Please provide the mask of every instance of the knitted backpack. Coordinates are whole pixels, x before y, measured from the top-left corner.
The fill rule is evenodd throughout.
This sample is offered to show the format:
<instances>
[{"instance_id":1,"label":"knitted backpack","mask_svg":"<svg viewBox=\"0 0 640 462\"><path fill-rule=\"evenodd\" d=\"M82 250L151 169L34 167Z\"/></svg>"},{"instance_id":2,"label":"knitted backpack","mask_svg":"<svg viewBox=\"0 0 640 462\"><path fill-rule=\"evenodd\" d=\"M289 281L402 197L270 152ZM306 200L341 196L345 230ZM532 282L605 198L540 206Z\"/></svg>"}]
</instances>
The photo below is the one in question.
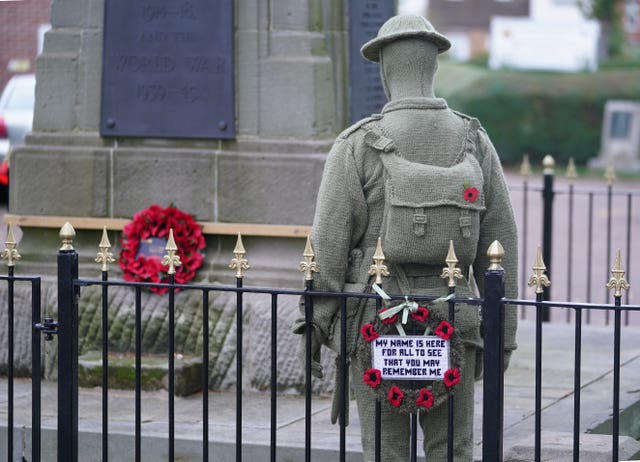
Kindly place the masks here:
<instances>
[{"instance_id":1,"label":"knitted backpack","mask_svg":"<svg viewBox=\"0 0 640 462\"><path fill-rule=\"evenodd\" d=\"M485 210L482 169L476 157L476 144L479 121L470 118L467 122L467 134L462 150L448 168L408 161L391 150L382 150L380 156L384 167L385 189L385 205L381 230L382 245L388 261L398 264L413 263L427 265L439 265L443 263L442 259L447 253L449 241L453 240L456 253L475 257L480 227L480 212Z\"/></svg>"}]
</instances>

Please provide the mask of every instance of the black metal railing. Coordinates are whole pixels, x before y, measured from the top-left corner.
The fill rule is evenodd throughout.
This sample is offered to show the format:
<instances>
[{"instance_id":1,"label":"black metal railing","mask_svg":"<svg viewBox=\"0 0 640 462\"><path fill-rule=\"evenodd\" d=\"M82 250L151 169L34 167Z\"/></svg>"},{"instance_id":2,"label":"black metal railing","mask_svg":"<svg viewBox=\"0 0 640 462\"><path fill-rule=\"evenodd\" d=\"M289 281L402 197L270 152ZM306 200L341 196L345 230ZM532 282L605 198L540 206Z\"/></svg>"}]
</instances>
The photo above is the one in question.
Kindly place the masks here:
<instances>
[{"instance_id":1,"label":"black metal railing","mask_svg":"<svg viewBox=\"0 0 640 462\"><path fill-rule=\"evenodd\" d=\"M243 278L237 278L237 286L175 284L171 279L168 284L135 283L109 280L107 272L103 272L101 280L77 279L77 254L73 251L61 251L59 259L59 325L68 327L77 326L78 294L81 287L100 286L102 290L103 337L108 335L107 299L110 287L127 287L135 291L135 335L136 339L135 364L135 461L141 460L141 379L141 291L150 288L168 288L168 349L169 379L168 402L168 461L175 460L174 364L175 308L175 291L200 291L202 295L203 333L203 369L202 373L203 393L203 433L202 460L209 461L208 444L208 349L208 301L210 292L230 292L236 294L237 351L236 374L236 461L242 461L242 372L243 367L242 354L243 295L247 293L269 295L271 299L272 319L272 368L270 454L271 460L277 460L276 423L278 395L276 386L277 322L278 295L305 297L305 314L310 322L313 315L313 300L319 297L341 297L342 338L340 362L341 391L339 417L339 456L342 461L346 459L346 406L345 391L348 386L346 348L346 305L349 298L375 298L378 310L382 307L380 295L373 294L314 292L312 280L307 280L303 290L295 290L243 287ZM77 411L77 333L60 328L58 377L65 395L58 398L63 410L59 419L58 448L59 460L72 461L77 460ZM305 460L312 461L312 414L311 335L307 335L305 379ZM103 338L102 419L102 448L103 460L108 460L108 436L109 432L108 409L108 339ZM487 273L487 292L493 294L485 300L483 311L501 313L503 308L500 301L504 293L501 270ZM485 364L491 365L500 364L502 342L493 345L487 344L485 350ZM411 419L410 453L412 462L417 460L417 414L412 414ZM454 316L456 303L479 305L483 300L463 299L451 299L448 303L451 323L455 326ZM381 450L381 427L380 402L376 406L376 446L377 461ZM453 423L454 399L449 398L448 406L448 430L451 436L455 430ZM490 333L494 327L501 332L501 321L491 324L492 316L485 315L485 327ZM502 408L498 407L491 411L487 407L486 418L501 420ZM502 440L490 433L501 426L490 424L485 426L488 434L487 439ZM502 379L491 386L488 382L486 388L496 393L503 388ZM453 446L451 437L447 448L449 462L453 460ZM488 458L501 449L487 444ZM416 302L431 302L437 297L414 297ZM493 405L502 402L493 398L486 403ZM392 296L392 299L402 300L404 296ZM498 368L497 372L501 378L503 372ZM454 288L450 288L450 294L454 294ZM38 460L36 452L33 460Z\"/></svg>"},{"instance_id":2,"label":"black metal railing","mask_svg":"<svg viewBox=\"0 0 640 462\"><path fill-rule=\"evenodd\" d=\"M270 459L277 460L277 431L276 419L278 410L277 369L277 325L279 296L295 296L305 298L305 316L308 322L313 318L313 301L319 297L337 297L341 299L341 354L338 366L340 373L339 448L340 460L346 459L346 392L348 388L346 348L346 305L349 298L375 299L378 311L382 308L381 297L376 294L314 292L312 279L308 280L302 290L245 287L240 276L235 286L183 284L175 284L172 277L167 284L133 283L110 279L104 270L100 279L78 279L78 255L74 249L64 249L58 253L58 320L40 320L40 278L15 277L11 267L8 275L0 278L8 283L9 339L13 338L13 283L20 281L31 282L33 294L33 377L32 452L34 461L40 460L40 334L58 334L58 460L68 462L78 461L78 314L79 292L82 287L99 286L102 292L103 343L102 412L102 453L104 462L108 460L109 421L108 416L108 308L109 287L123 287L135 292L135 461L142 461L141 386L142 332L142 291L151 288L168 288L167 302L169 315L167 360L169 365L168 415L168 461L175 460L174 343L175 329L175 295L176 290L200 292L202 303L202 364L202 460L209 461L209 386L208 315L210 294L220 292L236 294L237 351L236 414L236 460L241 462L243 455L242 362L243 344L242 334L244 294L259 294L270 297L272 321L271 352ZM484 337L483 460L501 461L503 457L504 374L503 370L504 338L504 306L533 306L536 310L536 332L535 461L541 460L542 347L542 323L544 310L568 309L575 311L574 460L579 460L581 339L582 310L596 310L613 311L614 336L614 364L613 409L618 409L620 394L620 335L622 312L640 312L640 306L622 305L622 294L616 294L613 305L564 302L545 302L540 292L536 301L504 299L504 271L496 265L485 273L485 299L449 299L450 318L455 327L454 313L456 303L482 305ZM305 378L305 461L313 460L312 412L311 335L307 335ZM9 460L13 462L13 349L9 353ZM619 415L613 412L612 460L618 460ZM411 418L411 461L417 458L417 420L414 414ZM375 445L377 455L382 449L379 403L376 407ZM450 442L456 430L453 425L454 398L448 405ZM415 297L415 302L432 301L435 297ZM454 460L451 442L448 448L448 460ZM399 300L405 296L391 296Z\"/></svg>"},{"instance_id":3,"label":"black metal railing","mask_svg":"<svg viewBox=\"0 0 640 462\"><path fill-rule=\"evenodd\" d=\"M77 326L78 294L82 287L100 286L102 290L103 335L108 335L107 299L110 287L126 287L135 291L135 335L136 339L135 364L135 461L141 461L141 345L141 290L153 288L168 289L168 378L168 461L175 461L175 413L174 392L175 370L174 360L175 312L175 291L199 291L202 295L203 327L208 325L208 299L211 292L236 293L237 354L236 369L236 461L242 461L242 423L243 419L242 398L243 353L242 349L243 295L247 293L269 295L271 299L272 323L272 353L270 455L272 461L277 459L276 432L277 401L277 321L278 299L280 295L304 297L307 326L312 326L313 300L319 297L337 297L341 298L342 339L339 365L342 393L340 399L339 422L340 441L339 445L340 461L346 459L346 405L345 392L348 386L346 343L346 301L351 298L375 299L378 309L382 308L381 297L376 294L314 292L312 279L307 280L303 290L244 287L242 278L237 278L236 286L175 284L172 277L167 284L137 283L109 280L108 273L103 271L101 279L77 279L78 258L75 251L61 251L59 258L59 325L68 327ZM68 332L60 327L58 379L64 381L64 397L59 395L59 402L67 406L59 420L58 445L59 460L77 461L78 428L77 423L77 332ZM311 335L307 335L305 378L305 460L312 461L312 411L313 389L311 369ZM202 460L209 461L208 440L208 352L207 348L209 332L206 326L203 330L202 374L203 392L203 433ZM102 417L102 448L103 460L108 460L108 436L109 432L108 409L108 339L103 338ZM412 462L417 460L417 414L412 414L411 421L410 453ZM454 316L456 303L479 305L483 301L470 299L458 300L453 298L448 302L450 322L455 326ZM378 402L376 416L376 452L379 457L381 446L381 428L380 407ZM449 423L447 428L452 436L454 431L453 418L454 400L450 398L448 404ZM438 297L414 297L416 302L429 302ZM448 460L453 460L453 444L448 445ZM497 353L488 347L485 352L492 358ZM501 275L492 274L495 281L501 281ZM391 296L392 299L402 300L405 296ZM501 297L498 287L496 294L498 301ZM450 294L454 294L454 288L450 288ZM494 309L486 305L485 310ZM69 336L66 341L61 336Z\"/></svg>"},{"instance_id":4,"label":"black metal railing","mask_svg":"<svg viewBox=\"0 0 640 462\"><path fill-rule=\"evenodd\" d=\"M7 287L7 296L6 305L2 304L3 308L6 307L7 313L6 335L7 343L7 460L14 461L14 431L16 427L14 420L15 400L15 353L14 349L15 343L15 296L14 291L16 284L24 283L30 285L31 299L31 315L34 320L41 319L41 277L14 276L14 266L9 266L8 276L0 276L0 281L6 281ZM33 430L31 436L31 445L33 449L39 451L41 446L40 421L41 408L40 391L40 379L42 368L41 354L32 354L31 368L33 377L32 384L32 402ZM47 318L41 322L35 323L35 327L32 332L32 351L39 352L41 345L41 332L45 334L47 339L51 339L53 334L57 333L57 323Z\"/></svg>"},{"instance_id":5,"label":"black metal railing","mask_svg":"<svg viewBox=\"0 0 640 462\"><path fill-rule=\"evenodd\" d=\"M625 257L627 277L632 283L632 261L640 257L640 249L631 237L640 233L640 209L633 206L640 198L640 190L624 188L614 184L611 175L606 186L579 187L574 185L574 175L559 185L552 165L548 165L543 173L541 183L532 184L526 170L521 184L511 184L510 189L515 196L522 194L521 201L514 197L514 205L519 216L520 264L520 298L526 298L527 287L526 283L530 258L531 243L542 243L543 256L549 277L553 274L555 296L551 295L551 288L545 288L543 300L557 299L590 303L606 303L609 294L604 290L599 294L594 292L594 282L608 275L615 243L623 243L621 248ZM589 324L593 323L591 310L585 310L584 321ZM630 325L630 312L626 311L623 318L624 325ZM610 312L605 310L603 322L607 326L610 321ZM548 322L550 312L545 308L543 312L543 320ZM521 318L526 319L527 307L521 307ZM624 297L625 304L630 304L630 295L628 291ZM570 322L571 310L566 310L565 321ZM563 319L562 314L558 311L556 320ZM532 194L534 199L541 198L541 208L537 200L532 201Z\"/></svg>"},{"instance_id":6,"label":"black metal railing","mask_svg":"<svg viewBox=\"0 0 640 462\"><path fill-rule=\"evenodd\" d=\"M611 457L612 462L618 461L620 430L620 353L621 343L622 313L640 312L640 305L622 305L622 295L615 295L613 304L596 304L544 301L541 292L536 301L503 299L503 304L510 305L535 307L536 312L535 323L535 366L534 451L533 460L537 462L541 461L542 444L541 440L542 426L542 377L544 369L542 360L544 309L551 310L569 309L575 311L574 326L574 358L573 371L574 375L573 390L573 431L572 461L580 461L580 418L581 408L583 404L581 400L582 332L582 318L581 314L583 310L599 310L607 312L613 312L613 323L614 333L612 350L613 362L612 372L613 382L611 393L612 406ZM490 372L485 366L485 386ZM497 380L495 375L490 382ZM485 333L487 320L485 317ZM490 460L503 460L495 458Z\"/></svg>"}]
</instances>

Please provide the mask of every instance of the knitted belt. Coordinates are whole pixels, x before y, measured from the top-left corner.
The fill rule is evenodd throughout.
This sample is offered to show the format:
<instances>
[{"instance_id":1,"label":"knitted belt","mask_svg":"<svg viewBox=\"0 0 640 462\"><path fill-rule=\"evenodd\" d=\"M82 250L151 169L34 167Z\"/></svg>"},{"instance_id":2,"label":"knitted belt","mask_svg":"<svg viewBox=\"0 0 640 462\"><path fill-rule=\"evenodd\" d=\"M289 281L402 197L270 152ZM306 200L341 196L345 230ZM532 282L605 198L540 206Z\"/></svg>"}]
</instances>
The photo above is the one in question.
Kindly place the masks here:
<instances>
[{"instance_id":1,"label":"knitted belt","mask_svg":"<svg viewBox=\"0 0 640 462\"><path fill-rule=\"evenodd\" d=\"M441 278L443 267L429 265L409 264L405 264L403 265L396 265L392 268L392 277L396 276L399 279L403 279L403 275L399 274L393 274L394 273L393 269L396 269L400 266L410 289L419 289L424 288L428 279L437 278ZM466 266L460 269L464 277L468 280L469 270Z\"/></svg>"}]
</instances>

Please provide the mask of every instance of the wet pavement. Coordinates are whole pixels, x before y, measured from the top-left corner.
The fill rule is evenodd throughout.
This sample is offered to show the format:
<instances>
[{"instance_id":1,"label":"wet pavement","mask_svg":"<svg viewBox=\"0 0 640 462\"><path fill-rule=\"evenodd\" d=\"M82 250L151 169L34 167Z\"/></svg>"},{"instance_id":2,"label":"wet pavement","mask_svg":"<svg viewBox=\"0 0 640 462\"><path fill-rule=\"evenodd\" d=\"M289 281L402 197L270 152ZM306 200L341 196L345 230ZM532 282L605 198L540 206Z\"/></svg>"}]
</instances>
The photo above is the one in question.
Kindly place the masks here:
<instances>
[{"instance_id":1,"label":"wet pavement","mask_svg":"<svg viewBox=\"0 0 640 462\"><path fill-rule=\"evenodd\" d=\"M574 343L573 327L560 323L543 325L542 430L566 436L565 449L570 454L573 427ZM588 448L589 432L605 426L611 415L612 404L613 328L601 326L584 326L582 334L581 405L580 428L584 447ZM535 322L523 321L518 330L519 349L515 352L505 378L504 450L507 455L514 445L530 444L534 432L535 386L534 368L535 346ZM270 452L270 394L249 392L243 394L242 418L243 456L246 460L268 460ZM235 460L236 411L235 392L209 393L209 442L210 460ZM304 460L304 397L278 394L276 422L277 461ZM166 391L142 392L141 411L141 431L144 460L167 460L168 400ZM110 460L132 460L134 444L134 392L126 390L110 390L108 411L110 451ZM202 460L202 393L186 397L175 397L176 460L187 461ZM622 330L621 383L620 404L623 418L634 422L640 387L640 329L627 327ZM80 461L101 460L101 388L80 389L79 405L80 427ZM339 427L329 424L330 402L329 397L315 396L312 408L312 461L338 461ZM16 450L21 456L24 442L26 460L30 460L29 436L31 400L31 382L20 378L15 385L15 414L16 430ZM43 460L54 460L57 387L55 382L43 382L42 394ZM347 460L362 460L356 407L351 401L351 422L346 431ZM482 382L476 384L475 451L476 460L481 460L482 410ZM7 382L3 379L0 383L0 426L6 427L7 411ZM637 424L621 424L621 434L637 432ZM592 460L586 452L581 460ZM2 428L2 436L6 439L6 428Z\"/></svg>"}]
</instances>

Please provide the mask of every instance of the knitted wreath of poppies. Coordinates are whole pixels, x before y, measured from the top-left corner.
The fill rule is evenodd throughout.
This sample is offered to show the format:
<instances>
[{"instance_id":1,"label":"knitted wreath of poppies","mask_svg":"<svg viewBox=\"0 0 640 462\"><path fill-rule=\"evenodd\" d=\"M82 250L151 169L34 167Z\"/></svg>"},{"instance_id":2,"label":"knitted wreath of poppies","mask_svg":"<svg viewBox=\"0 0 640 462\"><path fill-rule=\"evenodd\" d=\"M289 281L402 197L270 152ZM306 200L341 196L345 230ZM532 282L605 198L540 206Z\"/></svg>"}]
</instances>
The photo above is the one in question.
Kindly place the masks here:
<instances>
[{"instance_id":1,"label":"knitted wreath of poppies","mask_svg":"<svg viewBox=\"0 0 640 462\"><path fill-rule=\"evenodd\" d=\"M385 405L402 413L414 413L419 410L428 411L443 402L455 392L456 385L461 381L461 372L464 362L464 344L454 327L445 319L441 318L424 306L419 306L415 311L411 312L407 324L401 328L410 332L414 329L421 334L436 335L445 340L449 340L450 361L449 368L444 374L444 380L388 380L382 379L380 370L372 367L372 361L371 342L380 336L391 335L398 335L397 325L399 313L383 319L377 316L374 322L362 325L355 354L357 359L364 365L365 371L363 381L370 386L372 390ZM387 309L383 308L381 313Z\"/></svg>"},{"instance_id":2,"label":"knitted wreath of poppies","mask_svg":"<svg viewBox=\"0 0 640 462\"><path fill-rule=\"evenodd\" d=\"M169 230L173 229L174 240L178 249L177 254L180 258L182 265L176 268L175 283L185 283L191 280L195 275L196 270L202 265L203 257L199 251L205 247L205 242L201 228L190 214L186 213L175 207L171 206L164 209L158 205L153 205L133 215L133 221L123 228L122 249L119 259L119 265L123 272L123 277L126 281L141 282L166 283L170 280L167 271L168 267L162 266L161 257L153 255L144 255L140 253L141 241L153 238L167 239L169 235ZM168 288L152 288L149 290L161 294L167 292Z\"/></svg>"}]
</instances>

